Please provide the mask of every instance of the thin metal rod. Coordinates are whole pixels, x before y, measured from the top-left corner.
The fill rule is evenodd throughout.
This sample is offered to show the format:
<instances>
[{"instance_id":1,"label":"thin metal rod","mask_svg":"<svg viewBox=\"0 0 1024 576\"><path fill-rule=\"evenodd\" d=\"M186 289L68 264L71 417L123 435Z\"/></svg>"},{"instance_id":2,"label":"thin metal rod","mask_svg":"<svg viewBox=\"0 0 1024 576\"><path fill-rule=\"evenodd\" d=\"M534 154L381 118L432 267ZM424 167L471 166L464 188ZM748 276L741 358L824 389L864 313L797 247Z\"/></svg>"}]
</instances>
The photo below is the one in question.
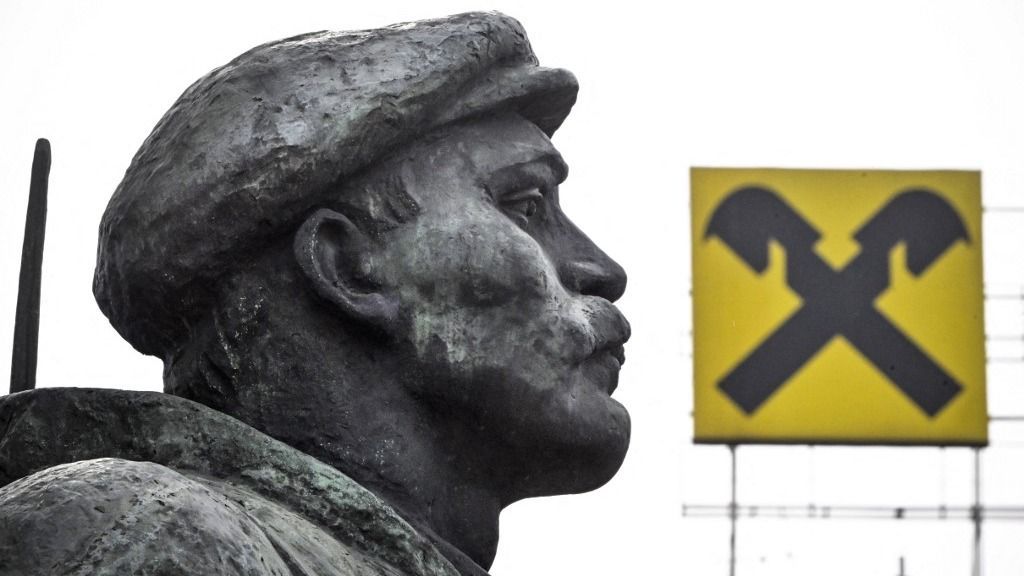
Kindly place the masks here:
<instances>
[{"instance_id":1,"label":"thin metal rod","mask_svg":"<svg viewBox=\"0 0 1024 576\"><path fill-rule=\"evenodd\" d=\"M731 461L731 499L729 507L729 513L731 529L730 540L730 576L736 576L736 545L738 514L737 491L737 457L735 444L730 444L729 446Z\"/></svg>"},{"instance_id":2,"label":"thin metal rod","mask_svg":"<svg viewBox=\"0 0 1024 576\"><path fill-rule=\"evenodd\" d=\"M1024 416L1020 415L990 415L989 417L989 421L1011 422L1019 422L1024 421Z\"/></svg>"},{"instance_id":3,"label":"thin metal rod","mask_svg":"<svg viewBox=\"0 0 1024 576\"><path fill-rule=\"evenodd\" d=\"M51 149L48 140L40 138L36 143L32 168L23 244L13 344L10 387L11 393L34 389L36 378L42 263L47 205L48 178L51 164Z\"/></svg>"},{"instance_id":4,"label":"thin metal rod","mask_svg":"<svg viewBox=\"0 0 1024 576\"><path fill-rule=\"evenodd\" d=\"M974 456L974 504L972 508L972 519L974 526L973 544L972 565L972 576L982 576L981 542L982 532L982 523L983 519L981 503L981 467L980 456L981 452L980 448L973 448Z\"/></svg>"},{"instance_id":5,"label":"thin metal rod","mask_svg":"<svg viewBox=\"0 0 1024 576\"><path fill-rule=\"evenodd\" d=\"M802 519L840 520L851 519L874 520L915 520L919 521L974 520L975 506L949 506L945 505L931 506L841 506L816 504L792 505L760 505L736 506L737 516L741 518ZM731 505L682 504L682 515L688 517L729 518L732 510ZM1024 506L1005 506L987 507L981 506L980 511L984 521L1024 521Z\"/></svg>"}]
</instances>

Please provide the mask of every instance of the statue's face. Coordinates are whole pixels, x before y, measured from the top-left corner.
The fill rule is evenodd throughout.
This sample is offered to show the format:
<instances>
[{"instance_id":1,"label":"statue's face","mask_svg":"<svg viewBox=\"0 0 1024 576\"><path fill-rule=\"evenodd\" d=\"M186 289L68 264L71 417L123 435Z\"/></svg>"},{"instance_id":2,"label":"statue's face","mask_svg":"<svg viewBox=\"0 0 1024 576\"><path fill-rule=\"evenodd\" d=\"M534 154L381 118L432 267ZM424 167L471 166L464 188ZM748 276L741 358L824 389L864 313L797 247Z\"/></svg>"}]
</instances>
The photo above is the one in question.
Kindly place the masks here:
<instances>
[{"instance_id":1,"label":"statue's face","mask_svg":"<svg viewBox=\"0 0 1024 576\"><path fill-rule=\"evenodd\" d=\"M626 281L624 271L568 220L559 207L558 185L566 176L566 166L544 133L521 117L511 115L449 128L440 137L415 145L397 162L409 194L419 203L422 213L388 237L386 252L374 264L386 284L398 288L405 342L414 355L408 381L413 393L446 419L473 431L474 441L500 454L497 473L515 477L524 492L516 497L589 490L607 482L621 464L629 441L630 423L625 407L612 399L630 326L612 303L621 296Z\"/></svg>"}]
</instances>

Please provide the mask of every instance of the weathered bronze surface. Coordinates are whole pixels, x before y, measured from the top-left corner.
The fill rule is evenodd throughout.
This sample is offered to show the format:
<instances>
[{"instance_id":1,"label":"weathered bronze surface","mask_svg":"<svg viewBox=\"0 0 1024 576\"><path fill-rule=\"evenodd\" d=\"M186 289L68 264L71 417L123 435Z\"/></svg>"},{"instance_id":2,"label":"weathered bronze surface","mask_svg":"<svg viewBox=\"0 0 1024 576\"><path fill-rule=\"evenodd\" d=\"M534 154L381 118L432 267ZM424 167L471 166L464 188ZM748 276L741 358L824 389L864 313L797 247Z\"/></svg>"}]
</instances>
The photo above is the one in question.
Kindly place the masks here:
<instances>
[{"instance_id":1,"label":"weathered bronze surface","mask_svg":"<svg viewBox=\"0 0 1024 576\"><path fill-rule=\"evenodd\" d=\"M520 23L499 13L474 13L362 32L315 33L259 46L199 80L180 97L139 150L102 218L94 293L113 326L139 351L163 358L165 394L67 389L40 390L8 396L0 405L0 574L485 574L497 551L499 511L521 498L590 491L610 479L625 458L630 427L627 411L612 399L630 326L613 305L625 289L625 272L576 228L559 207L558 188L568 171L549 139L575 103L577 83L568 71L539 67Z\"/></svg>"}]
</instances>

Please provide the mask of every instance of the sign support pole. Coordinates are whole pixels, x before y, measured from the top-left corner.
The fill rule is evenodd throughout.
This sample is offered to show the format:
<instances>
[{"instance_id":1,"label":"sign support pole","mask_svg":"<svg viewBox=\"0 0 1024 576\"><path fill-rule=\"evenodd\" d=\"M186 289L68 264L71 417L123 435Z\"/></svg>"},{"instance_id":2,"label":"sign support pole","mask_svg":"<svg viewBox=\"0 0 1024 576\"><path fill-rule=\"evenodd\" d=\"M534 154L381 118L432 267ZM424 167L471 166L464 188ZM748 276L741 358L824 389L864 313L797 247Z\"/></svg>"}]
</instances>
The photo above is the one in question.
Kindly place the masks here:
<instances>
[{"instance_id":1,"label":"sign support pole","mask_svg":"<svg viewBox=\"0 0 1024 576\"><path fill-rule=\"evenodd\" d=\"M981 545L982 527L981 488L981 464L980 460L981 448L974 446L974 504L971 511L972 521L974 525L972 562L972 576L982 576L982 571Z\"/></svg>"},{"instance_id":2,"label":"sign support pole","mask_svg":"<svg viewBox=\"0 0 1024 576\"><path fill-rule=\"evenodd\" d=\"M736 538L738 515L737 492L737 456L736 452L737 446L734 444L729 444L731 463L731 497L729 509L729 513L731 529L730 540L730 567L729 572L730 576L736 576Z\"/></svg>"}]
</instances>

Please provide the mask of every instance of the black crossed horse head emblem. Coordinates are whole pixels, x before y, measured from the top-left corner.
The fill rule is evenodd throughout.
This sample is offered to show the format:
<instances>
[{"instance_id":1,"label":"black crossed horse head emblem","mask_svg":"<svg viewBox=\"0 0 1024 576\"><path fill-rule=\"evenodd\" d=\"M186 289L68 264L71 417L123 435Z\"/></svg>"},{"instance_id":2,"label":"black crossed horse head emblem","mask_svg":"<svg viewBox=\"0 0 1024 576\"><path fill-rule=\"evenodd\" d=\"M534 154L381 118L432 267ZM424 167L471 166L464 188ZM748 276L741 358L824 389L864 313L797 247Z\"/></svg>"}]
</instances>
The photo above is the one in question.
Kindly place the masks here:
<instances>
[{"instance_id":1,"label":"black crossed horse head emblem","mask_svg":"<svg viewBox=\"0 0 1024 576\"><path fill-rule=\"evenodd\" d=\"M962 389L962 385L935 362L874 306L875 299L889 287L889 255L900 242L905 243L907 268L913 275L920 276L958 241L971 242L963 222L953 207L942 197L926 189L909 189L892 198L854 234L861 252L843 268L836 271L812 249L822 235L775 192L765 187L749 186L733 191L715 210L705 232L705 241L716 236L759 275L768 267L769 240L775 239L786 251L786 283L803 299L803 305L718 382L718 387L746 413L751 415L779 388L834 337L841 335L930 417L935 417Z\"/></svg>"}]
</instances>

